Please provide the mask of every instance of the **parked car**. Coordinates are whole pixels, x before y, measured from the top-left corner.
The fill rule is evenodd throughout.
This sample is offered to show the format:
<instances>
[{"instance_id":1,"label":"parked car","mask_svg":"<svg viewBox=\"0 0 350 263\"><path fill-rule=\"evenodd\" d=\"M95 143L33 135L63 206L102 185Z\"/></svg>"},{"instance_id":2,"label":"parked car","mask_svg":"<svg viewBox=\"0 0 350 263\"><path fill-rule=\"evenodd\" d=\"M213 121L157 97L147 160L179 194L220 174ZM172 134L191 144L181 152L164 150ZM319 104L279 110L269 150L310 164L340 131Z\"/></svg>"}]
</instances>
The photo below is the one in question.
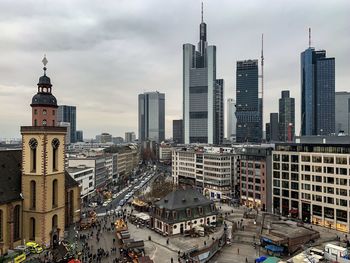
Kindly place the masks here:
<instances>
[{"instance_id":1,"label":"parked car","mask_svg":"<svg viewBox=\"0 0 350 263\"><path fill-rule=\"evenodd\" d=\"M25 245L20 245L14 248L16 249L13 250L24 253L26 256L30 255L30 251L28 247Z\"/></svg>"}]
</instances>

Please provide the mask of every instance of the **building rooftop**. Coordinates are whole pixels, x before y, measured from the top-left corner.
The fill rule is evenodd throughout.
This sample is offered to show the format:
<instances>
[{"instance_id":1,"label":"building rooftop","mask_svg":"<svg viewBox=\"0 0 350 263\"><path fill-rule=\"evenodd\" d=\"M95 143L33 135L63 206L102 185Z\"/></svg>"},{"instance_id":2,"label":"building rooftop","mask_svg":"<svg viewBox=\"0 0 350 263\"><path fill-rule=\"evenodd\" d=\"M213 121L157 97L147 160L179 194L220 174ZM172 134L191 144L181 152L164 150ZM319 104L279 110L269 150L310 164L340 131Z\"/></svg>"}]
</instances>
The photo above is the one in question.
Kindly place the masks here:
<instances>
[{"instance_id":1,"label":"building rooftop","mask_svg":"<svg viewBox=\"0 0 350 263\"><path fill-rule=\"evenodd\" d=\"M75 173L87 170L93 169L92 167L88 167L83 165L82 166L72 167L68 167L67 169L68 173Z\"/></svg>"},{"instance_id":2,"label":"building rooftop","mask_svg":"<svg viewBox=\"0 0 350 263\"><path fill-rule=\"evenodd\" d=\"M176 189L176 190L170 193L162 199L154 204L160 208L164 208L168 210L173 210L182 209L190 207L204 206L212 203L214 202L210 200L205 197L200 193L197 191L193 189Z\"/></svg>"}]
</instances>

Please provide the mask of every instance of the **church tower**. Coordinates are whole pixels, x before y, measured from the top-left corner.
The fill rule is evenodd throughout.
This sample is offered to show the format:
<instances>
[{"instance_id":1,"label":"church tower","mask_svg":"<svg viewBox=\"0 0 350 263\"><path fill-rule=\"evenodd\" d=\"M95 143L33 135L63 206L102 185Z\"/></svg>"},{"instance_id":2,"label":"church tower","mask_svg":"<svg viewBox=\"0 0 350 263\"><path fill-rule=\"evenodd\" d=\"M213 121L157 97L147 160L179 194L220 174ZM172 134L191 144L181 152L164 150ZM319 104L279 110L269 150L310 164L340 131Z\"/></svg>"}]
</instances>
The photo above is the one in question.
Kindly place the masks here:
<instances>
[{"instance_id":1,"label":"church tower","mask_svg":"<svg viewBox=\"0 0 350 263\"><path fill-rule=\"evenodd\" d=\"M45 56L42 61L44 65L44 75L39 78L38 89L37 93L33 96L31 105L32 111L32 126L21 126L22 142L22 183L23 205L23 236L26 242L32 240L40 244L48 246L57 244L59 239L63 239L65 223L65 173L64 168L66 127L58 127L56 119L57 113L57 101L55 97L52 93L52 86L50 78L46 74L46 66L48 62Z\"/></svg>"}]
</instances>

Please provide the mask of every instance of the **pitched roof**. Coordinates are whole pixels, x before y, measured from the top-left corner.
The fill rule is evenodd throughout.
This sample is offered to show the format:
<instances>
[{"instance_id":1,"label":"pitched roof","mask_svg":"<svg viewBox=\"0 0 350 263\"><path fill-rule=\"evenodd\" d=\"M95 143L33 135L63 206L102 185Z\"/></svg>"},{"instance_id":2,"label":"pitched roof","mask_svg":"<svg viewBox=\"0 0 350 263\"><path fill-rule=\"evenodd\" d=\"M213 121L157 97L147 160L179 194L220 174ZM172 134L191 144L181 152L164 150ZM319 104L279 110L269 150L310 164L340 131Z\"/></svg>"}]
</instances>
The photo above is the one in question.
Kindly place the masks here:
<instances>
[{"instance_id":1,"label":"pitched roof","mask_svg":"<svg viewBox=\"0 0 350 263\"><path fill-rule=\"evenodd\" d=\"M159 201L155 203L156 206L170 210L172 210L192 207L203 206L213 203L214 202L210 200L205 197L200 193L194 189L177 189L169 194Z\"/></svg>"},{"instance_id":2,"label":"pitched roof","mask_svg":"<svg viewBox=\"0 0 350 263\"><path fill-rule=\"evenodd\" d=\"M67 170L65 170L65 185L66 189L71 188L78 186L79 186L79 183L74 179L70 176Z\"/></svg>"},{"instance_id":3,"label":"pitched roof","mask_svg":"<svg viewBox=\"0 0 350 263\"><path fill-rule=\"evenodd\" d=\"M21 189L21 172L22 154L22 150L1 150L0 153L0 204L3 204L18 200L21 200L21 195L20 197Z\"/></svg>"}]
</instances>

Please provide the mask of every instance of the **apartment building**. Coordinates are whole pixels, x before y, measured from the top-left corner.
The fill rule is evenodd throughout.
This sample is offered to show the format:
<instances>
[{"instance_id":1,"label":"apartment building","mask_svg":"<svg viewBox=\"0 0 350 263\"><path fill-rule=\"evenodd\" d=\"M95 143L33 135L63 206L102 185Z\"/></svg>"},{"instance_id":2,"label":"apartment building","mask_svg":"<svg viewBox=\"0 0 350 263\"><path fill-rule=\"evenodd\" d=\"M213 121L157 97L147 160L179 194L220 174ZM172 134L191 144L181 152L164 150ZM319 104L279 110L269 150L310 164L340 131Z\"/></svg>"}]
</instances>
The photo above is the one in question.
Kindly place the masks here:
<instances>
[{"instance_id":1,"label":"apartment building","mask_svg":"<svg viewBox=\"0 0 350 263\"><path fill-rule=\"evenodd\" d=\"M239 160L240 168L239 172L240 182L240 199L241 203L249 207L266 211L271 212L272 203L271 194L271 157L273 148L270 146L251 146L243 147L240 151L240 162Z\"/></svg>"},{"instance_id":2,"label":"apartment building","mask_svg":"<svg viewBox=\"0 0 350 263\"><path fill-rule=\"evenodd\" d=\"M339 136L337 144L327 144L325 139L319 143L278 144L273 152L273 188L272 195L274 212L282 215L301 219L305 222L310 223L345 232L349 232L350 216L350 204L349 200L350 192L350 146L348 141ZM334 141L336 137L331 138Z\"/></svg>"},{"instance_id":3,"label":"apartment building","mask_svg":"<svg viewBox=\"0 0 350 263\"><path fill-rule=\"evenodd\" d=\"M222 199L230 199L234 196L235 190L235 183L238 183L234 173L236 165L237 159L233 148L226 149L217 147L190 147L188 148L174 148L172 151L172 175L175 184L189 186L196 188L208 198L221 200Z\"/></svg>"},{"instance_id":4,"label":"apartment building","mask_svg":"<svg viewBox=\"0 0 350 263\"><path fill-rule=\"evenodd\" d=\"M86 165L80 165L76 167L68 167L67 170L70 176L76 180L81 188L81 197L82 199L93 193L95 189L95 175L94 168L85 166Z\"/></svg>"}]
</instances>

